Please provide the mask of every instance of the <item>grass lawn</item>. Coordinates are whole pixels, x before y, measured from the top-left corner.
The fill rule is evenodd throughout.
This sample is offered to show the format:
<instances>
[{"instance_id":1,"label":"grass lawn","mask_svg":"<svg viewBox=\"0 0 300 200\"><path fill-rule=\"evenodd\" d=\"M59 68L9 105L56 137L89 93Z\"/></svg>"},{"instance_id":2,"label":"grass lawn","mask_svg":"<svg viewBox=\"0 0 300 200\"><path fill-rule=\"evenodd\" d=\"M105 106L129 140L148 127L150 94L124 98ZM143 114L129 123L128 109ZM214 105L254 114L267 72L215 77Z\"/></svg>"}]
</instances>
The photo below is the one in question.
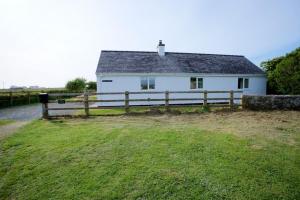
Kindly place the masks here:
<instances>
[{"instance_id":1,"label":"grass lawn","mask_svg":"<svg viewBox=\"0 0 300 200\"><path fill-rule=\"evenodd\" d=\"M46 121L39 120L27 125L17 133L5 139L0 142L0 199L180 199L300 199L300 112L227 112L179 115L154 115L101 117L86 119L70 119Z\"/></svg>"},{"instance_id":2,"label":"grass lawn","mask_svg":"<svg viewBox=\"0 0 300 200\"><path fill-rule=\"evenodd\" d=\"M0 120L0 126L2 126L15 122L13 120Z\"/></svg>"}]
</instances>

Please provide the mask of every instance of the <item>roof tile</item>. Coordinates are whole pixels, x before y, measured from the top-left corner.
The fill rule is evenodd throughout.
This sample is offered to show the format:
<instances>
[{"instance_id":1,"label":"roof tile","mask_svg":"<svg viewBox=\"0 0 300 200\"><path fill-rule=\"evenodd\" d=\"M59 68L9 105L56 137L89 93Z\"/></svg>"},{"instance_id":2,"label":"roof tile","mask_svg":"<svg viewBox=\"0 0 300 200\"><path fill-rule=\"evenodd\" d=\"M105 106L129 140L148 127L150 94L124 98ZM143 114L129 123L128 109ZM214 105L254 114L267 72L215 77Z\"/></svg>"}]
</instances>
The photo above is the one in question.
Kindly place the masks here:
<instances>
[{"instance_id":1,"label":"roof tile","mask_svg":"<svg viewBox=\"0 0 300 200\"><path fill-rule=\"evenodd\" d=\"M243 56L233 55L209 54L183 53L166 52L164 57L160 57L157 52L131 51L102 51L99 60L99 61L96 73L205 73L228 74L265 74L262 70Z\"/></svg>"}]
</instances>

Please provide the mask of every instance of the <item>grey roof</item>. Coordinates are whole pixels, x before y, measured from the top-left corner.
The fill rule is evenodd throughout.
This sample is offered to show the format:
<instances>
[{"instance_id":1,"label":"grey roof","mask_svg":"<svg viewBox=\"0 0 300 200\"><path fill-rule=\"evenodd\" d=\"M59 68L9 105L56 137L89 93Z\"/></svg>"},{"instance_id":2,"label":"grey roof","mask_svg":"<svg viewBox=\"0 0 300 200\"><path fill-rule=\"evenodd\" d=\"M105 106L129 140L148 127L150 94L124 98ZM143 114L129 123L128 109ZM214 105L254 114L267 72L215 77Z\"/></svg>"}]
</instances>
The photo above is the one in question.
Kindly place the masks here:
<instances>
[{"instance_id":1,"label":"grey roof","mask_svg":"<svg viewBox=\"0 0 300 200\"><path fill-rule=\"evenodd\" d=\"M264 74L263 71L243 56L235 55L204 54L188 53L180 53L166 52L164 57L160 57L157 52L131 51L105 51L107 50L101 52L96 73L205 73L228 74Z\"/></svg>"}]
</instances>

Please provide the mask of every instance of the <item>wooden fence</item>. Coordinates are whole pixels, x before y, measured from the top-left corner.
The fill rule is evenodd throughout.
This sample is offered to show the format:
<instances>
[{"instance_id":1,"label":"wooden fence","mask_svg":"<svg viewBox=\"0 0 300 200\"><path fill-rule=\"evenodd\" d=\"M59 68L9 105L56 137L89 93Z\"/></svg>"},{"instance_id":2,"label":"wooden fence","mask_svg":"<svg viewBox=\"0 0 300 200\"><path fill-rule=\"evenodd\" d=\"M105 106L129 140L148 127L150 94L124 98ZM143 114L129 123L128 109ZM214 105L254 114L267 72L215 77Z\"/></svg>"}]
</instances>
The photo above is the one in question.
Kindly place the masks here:
<instances>
[{"instance_id":1,"label":"wooden fence","mask_svg":"<svg viewBox=\"0 0 300 200\"><path fill-rule=\"evenodd\" d=\"M197 106L201 105L205 107L230 107L232 110L237 104L234 103L235 100L241 100L241 97L235 97L234 94L238 93L242 93L242 91L208 91L203 91L162 91L128 92L130 91L122 92L107 92L97 93L93 92L77 93L65 93L49 94L49 97L57 97L57 100L48 100L48 94L43 94L47 96L47 100L41 100L43 111L43 118L49 118L49 111L62 110L84 110L86 116L90 116L90 109L110 109L119 107L123 107L127 113L129 112L131 107L140 107L141 105L132 105L131 106L130 102L165 102L162 104L154 104L143 105L141 106L163 106L167 111L173 106L182 106L191 105L190 103L184 104L172 104L172 102L177 101L202 101L192 106ZM133 94L164 94L164 98L141 98L135 99L129 97ZM57 103L61 104L68 103L83 103L83 107L49 107L47 103ZM96 103L98 102L124 102L123 106L90 106L90 103ZM104 95L124 95L124 98L118 99L90 99L90 97L95 95L99 96ZM199 94L199 98L170 98L170 94L193 94ZM228 94L228 97L209 97L209 94L221 94L219 93ZM59 97L69 96L76 97L75 99L69 99L67 102ZM211 102L213 101L222 101L221 103Z\"/></svg>"}]
</instances>

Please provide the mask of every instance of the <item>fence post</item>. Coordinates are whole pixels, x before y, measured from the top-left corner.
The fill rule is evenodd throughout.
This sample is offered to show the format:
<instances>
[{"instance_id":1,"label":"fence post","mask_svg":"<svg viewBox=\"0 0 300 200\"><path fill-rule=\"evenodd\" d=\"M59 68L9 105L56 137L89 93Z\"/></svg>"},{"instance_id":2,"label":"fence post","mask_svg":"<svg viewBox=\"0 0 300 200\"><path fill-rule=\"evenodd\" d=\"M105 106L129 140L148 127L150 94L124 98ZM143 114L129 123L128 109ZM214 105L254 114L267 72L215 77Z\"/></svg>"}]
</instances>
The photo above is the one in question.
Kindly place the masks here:
<instances>
[{"instance_id":1,"label":"fence post","mask_svg":"<svg viewBox=\"0 0 300 200\"><path fill-rule=\"evenodd\" d=\"M240 102L242 109L245 109L245 101L242 99L244 99L244 95L242 93Z\"/></svg>"},{"instance_id":2,"label":"fence post","mask_svg":"<svg viewBox=\"0 0 300 200\"><path fill-rule=\"evenodd\" d=\"M169 91L166 91L165 94L165 108L168 113L170 111L169 106Z\"/></svg>"},{"instance_id":3,"label":"fence post","mask_svg":"<svg viewBox=\"0 0 300 200\"><path fill-rule=\"evenodd\" d=\"M84 101L85 113L88 118L89 114L89 102L88 99L89 101L88 93L86 92L84 92Z\"/></svg>"},{"instance_id":4,"label":"fence post","mask_svg":"<svg viewBox=\"0 0 300 200\"><path fill-rule=\"evenodd\" d=\"M207 101L207 93L208 95L207 90L205 90L204 93L204 102L203 100L204 104L203 102L204 107L207 107L208 106Z\"/></svg>"},{"instance_id":5,"label":"fence post","mask_svg":"<svg viewBox=\"0 0 300 200\"><path fill-rule=\"evenodd\" d=\"M230 92L230 100L229 105L230 103L230 109L233 110L234 108L234 94L232 89Z\"/></svg>"},{"instance_id":6,"label":"fence post","mask_svg":"<svg viewBox=\"0 0 300 200\"><path fill-rule=\"evenodd\" d=\"M48 119L49 116L48 111L48 103L42 103L42 116L44 119Z\"/></svg>"},{"instance_id":7,"label":"fence post","mask_svg":"<svg viewBox=\"0 0 300 200\"><path fill-rule=\"evenodd\" d=\"M31 102L30 96L30 92L27 92L28 102L29 105Z\"/></svg>"},{"instance_id":8,"label":"fence post","mask_svg":"<svg viewBox=\"0 0 300 200\"><path fill-rule=\"evenodd\" d=\"M49 115L48 110L48 104L49 100L48 95L47 93L40 93L39 96L39 101L42 105L42 116L44 119L48 119Z\"/></svg>"},{"instance_id":9,"label":"fence post","mask_svg":"<svg viewBox=\"0 0 300 200\"><path fill-rule=\"evenodd\" d=\"M13 94L11 90L9 93L9 98L10 106L13 106Z\"/></svg>"},{"instance_id":10,"label":"fence post","mask_svg":"<svg viewBox=\"0 0 300 200\"><path fill-rule=\"evenodd\" d=\"M125 93L125 109L126 113L129 113L129 93L127 90Z\"/></svg>"}]
</instances>

